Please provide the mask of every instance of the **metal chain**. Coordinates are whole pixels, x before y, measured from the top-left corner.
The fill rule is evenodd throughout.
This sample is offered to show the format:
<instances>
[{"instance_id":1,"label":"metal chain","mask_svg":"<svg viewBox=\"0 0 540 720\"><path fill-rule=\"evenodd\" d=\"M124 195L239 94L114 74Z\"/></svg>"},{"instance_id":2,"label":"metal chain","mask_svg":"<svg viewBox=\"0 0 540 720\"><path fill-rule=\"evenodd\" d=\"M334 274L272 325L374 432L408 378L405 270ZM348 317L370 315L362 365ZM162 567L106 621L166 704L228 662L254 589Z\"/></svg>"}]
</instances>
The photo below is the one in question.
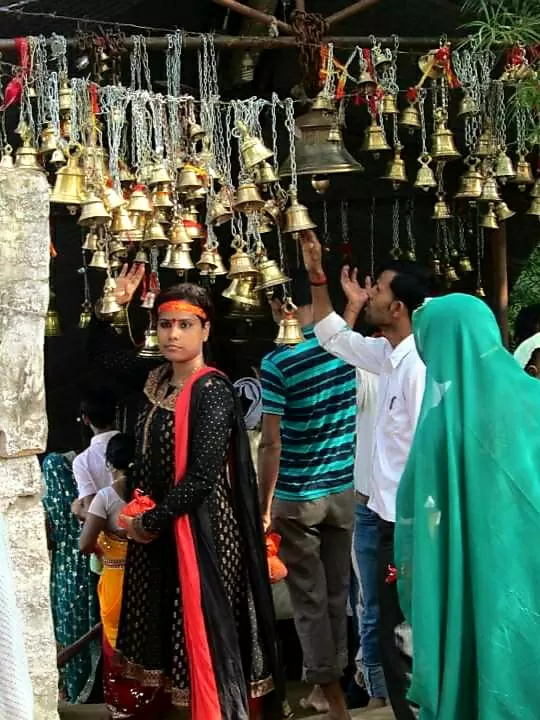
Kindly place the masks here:
<instances>
[{"instance_id":1,"label":"metal chain","mask_svg":"<svg viewBox=\"0 0 540 720\"><path fill-rule=\"evenodd\" d=\"M406 229L408 240L409 248L412 255L415 255L416 249L416 243L413 230L414 216L414 199L409 199L407 204L406 225Z\"/></svg>"},{"instance_id":2,"label":"metal chain","mask_svg":"<svg viewBox=\"0 0 540 720\"><path fill-rule=\"evenodd\" d=\"M523 108L519 107L516 112L516 119L517 141L517 148L519 154L526 154L525 122L525 114Z\"/></svg>"},{"instance_id":3,"label":"metal chain","mask_svg":"<svg viewBox=\"0 0 540 720\"><path fill-rule=\"evenodd\" d=\"M58 74L67 76L68 72L67 59L67 42L64 36L53 33L50 41L51 59L58 63Z\"/></svg>"},{"instance_id":4,"label":"metal chain","mask_svg":"<svg viewBox=\"0 0 540 720\"><path fill-rule=\"evenodd\" d=\"M322 202L323 214L323 234L324 244L328 246L330 239L328 220L328 212L327 203L326 199ZM343 225L343 219L342 222Z\"/></svg>"},{"instance_id":5,"label":"metal chain","mask_svg":"<svg viewBox=\"0 0 540 720\"><path fill-rule=\"evenodd\" d=\"M183 34L180 29L173 34L166 35L168 44L166 58L166 66L167 92L169 96L177 97L181 95L181 79Z\"/></svg>"},{"instance_id":6,"label":"metal chain","mask_svg":"<svg viewBox=\"0 0 540 720\"><path fill-rule=\"evenodd\" d=\"M130 73L131 77L130 86L133 90L142 90L142 73L141 50L141 36L134 35L132 38L133 47L130 56Z\"/></svg>"},{"instance_id":7,"label":"metal chain","mask_svg":"<svg viewBox=\"0 0 540 720\"><path fill-rule=\"evenodd\" d=\"M289 147L291 171L291 176L290 187L291 191L297 192L297 172L296 159L295 136L294 107L292 98L286 98L284 102L286 118L285 124L289 134Z\"/></svg>"},{"instance_id":8,"label":"metal chain","mask_svg":"<svg viewBox=\"0 0 540 720\"><path fill-rule=\"evenodd\" d=\"M42 35L34 39L35 43L35 54L32 69L33 76L37 97L37 117L38 127L42 127L45 122L50 120L50 116L48 87L47 42L45 37Z\"/></svg>"},{"instance_id":9,"label":"metal chain","mask_svg":"<svg viewBox=\"0 0 540 720\"><path fill-rule=\"evenodd\" d=\"M334 97L335 93L335 84L334 61L334 44L329 42L327 46L328 50L326 73L326 76L323 90L323 94L330 97Z\"/></svg>"},{"instance_id":10,"label":"metal chain","mask_svg":"<svg viewBox=\"0 0 540 720\"><path fill-rule=\"evenodd\" d=\"M231 146L232 128L232 121L233 107L229 103L226 108L225 117L224 139L225 143L225 153L224 157L225 165L225 182L230 187L233 185L232 180L232 169L231 164L232 150Z\"/></svg>"},{"instance_id":11,"label":"metal chain","mask_svg":"<svg viewBox=\"0 0 540 720\"><path fill-rule=\"evenodd\" d=\"M345 200L341 202L340 209L341 228L342 232L342 239L344 244L349 244L349 236L348 213L348 202Z\"/></svg>"},{"instance_id":12,"label":"metal chain","mask_svg":"<svg viewBox=\"0 0 540 720\"><path fill-rule=\"evenodd\" d=\"M154 135L154 148L156 157L162 160L164 151L163 127L162 106L162 95L152 95L150 98L150 108L152 116L152 120Z\"/></svg>"},{"instance_id":13,"label":"metal chain","mask_svg":"<svg viewBox=\"0 0 540 720\"><path fill-rule=\"evenodd\" d=\"M495 103L496 107L495 113L497 121L496 126L497 126L498 140L501 148L506 150L507 144L506 106L505 103L504 84L500 81L494 81L493 86L496 97Z\"/></svg>"},{"instance_id":14,"label":"metal chain","mask_svg":"<svg viewBox=\"0 0 540 720\"><path fill-rule=\"evenodd\" d=\"M428 155L426 121L425 114L425 108L426 92L423 88L419 90L418 99L418 108L420 116L421 130L421 138L422 156L424 157Z\"/></svg>"},{"instance_id":15,"label":"metal chain","mask_svg":"<svg viewBox=\"0 0 540 720\"><path fill-rule=\"evenodd\" d=\"M496 57L493 52L487 51L477 53L477 60L479 67L478 77L479 79L479 89L480 95L479 102L479 106L483 115L487 112L486 103L491 82L491 77L494 65L495 65Z\"/></svg>"},{"instance_id":16,"label":"metal chain","mask_svg":"<svg viewBox=\"0 0 540 720\"><path fill-rule=\"evenodd\" d=\"M278 147L277 124L277 108L278 104L280 104L278 96L275 92L273 92L271 102L271 124L272 140L273 162L273 166L275 171L277 172L278 166Z\"/></svg>"},{"instance_id":17,"label":"metal chain","mask_svg":"<svg viewBox=\"0 0 540 720\"><path fill-rule=\"evenodd\" d=\"M120 86L105 86L102 91L102 109L107 121L107 126L109 146L109 165L113 186L116 191L121 191L119 162L120 154L120 148L122 141L127 106L129 101L129 96L127 90Z\"/></svg>"},{"instance_id":18,"label":"metal chain","mask_svg":"<svg viewBox=\"0 0 540 720\"><path fill-rule=\"evenodd\" d=\"M142 61L143 69L146 83L148 91L152 93L152 86L150 68L149 63L149 59L147 50L146 39L144 36L140 36L140 42Z\"/></svg>"}]
</instances>

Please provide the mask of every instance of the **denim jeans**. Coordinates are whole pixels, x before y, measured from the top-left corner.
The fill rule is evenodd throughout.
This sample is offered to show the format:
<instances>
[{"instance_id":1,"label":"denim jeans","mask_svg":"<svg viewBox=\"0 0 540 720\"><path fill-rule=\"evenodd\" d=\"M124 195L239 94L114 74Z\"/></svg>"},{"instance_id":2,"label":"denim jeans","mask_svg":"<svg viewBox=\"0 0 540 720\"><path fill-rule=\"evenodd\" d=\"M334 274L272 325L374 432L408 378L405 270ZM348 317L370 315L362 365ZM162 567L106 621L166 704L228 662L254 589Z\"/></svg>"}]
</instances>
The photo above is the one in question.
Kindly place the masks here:
<instances>
[{"instance_id":1,"label":"denim jeans","mask_svg":"<svg viewBox=\"0 0 540 720\"><path fill-rule=\"evenodd\" d=\"M359 620L359 649L356 660L357 666L362 672L369 697L387 698L387 690L381 662L379 632L378 562L379 540L378 517L366 506L357 502L353 546L353 565L360 584L358 597L357 616Z\"/></svg>"}]
</instances>

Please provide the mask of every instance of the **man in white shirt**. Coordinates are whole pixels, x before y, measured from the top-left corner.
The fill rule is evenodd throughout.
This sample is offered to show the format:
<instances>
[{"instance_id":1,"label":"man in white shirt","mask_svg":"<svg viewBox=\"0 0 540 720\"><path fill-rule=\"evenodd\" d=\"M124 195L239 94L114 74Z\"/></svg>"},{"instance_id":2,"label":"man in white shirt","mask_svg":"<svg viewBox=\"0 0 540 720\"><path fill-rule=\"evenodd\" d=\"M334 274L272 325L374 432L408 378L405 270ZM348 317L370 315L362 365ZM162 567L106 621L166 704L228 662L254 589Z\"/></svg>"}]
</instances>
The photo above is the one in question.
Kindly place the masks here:
<instances>
[{"instance_id":1,"label":"man in white shirt","mask_svg":"<svg viewBox=\"0 0 540 720\"><path fill-rule=\"evenodd\" d=\"M410 450L423 397L425 384L425 367L417 353L412 332L412 312L423 303L431 288L429 274L411 263L390 265L378 278L374 287L368 281L365 288L360 287L354 274L349 278L347 267L342 277L342 284L348 300L348 310L359 312L365 308L367 321L381 330L383 337L371 339L353 331L333 310L323 269L321 246L313 232L305 232L302 237L303 254L312 289L316 337L327 351L355 366L379 376L379 385L373 447L371 485L368 506L378 517L380 539L378 559L379 566L380 642L382 660L389 697L397 720L412 720L414 714L406 699L410 667L396 645L395 630L403 621L393 569L393 541L397 490Z\"/></svg>"},{"instance_id":2,"label":"man in white shirt","mask_svg":"<svg viewBox=\"0 0 540 720\"><path fill-rule=\"evenodd\" d=\"M74 504L72 511L83 521L92 500L99 490L112 484L112 475L110 470L107 466L105 454L108 442L118 431L113 429L115 418L115 402L108 393L95 391L81 401L81 422L90 427L93 434L90 445L87 449L75 457L72 468L78 489L78 499Z\"/></svg>"}]
</instances>

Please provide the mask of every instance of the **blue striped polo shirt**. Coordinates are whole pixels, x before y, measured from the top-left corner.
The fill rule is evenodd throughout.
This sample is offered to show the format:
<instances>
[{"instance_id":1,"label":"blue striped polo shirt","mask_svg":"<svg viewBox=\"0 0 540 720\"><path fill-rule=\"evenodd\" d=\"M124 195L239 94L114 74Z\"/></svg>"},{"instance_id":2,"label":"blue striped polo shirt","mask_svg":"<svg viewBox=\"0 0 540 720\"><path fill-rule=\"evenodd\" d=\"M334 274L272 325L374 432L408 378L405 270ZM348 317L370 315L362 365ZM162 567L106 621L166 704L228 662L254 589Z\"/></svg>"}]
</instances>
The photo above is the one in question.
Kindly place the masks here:
<instances>
[{"instance_id":1,"label":"blue striped polo shirt","mask_svg":"<svg viewBox=\"0 0 540 720\"><path fill-rule=\"evenodd\" d=\"M355 369L326 352L318 343L312 326L303 329L305 341L295 346L281 346L262 360L261 377L264 413L281 416L281 447L280 469L275 494L277 498L290 501L308 501L343 491L353 485L356 403L356 382Z\"/></svg>"}]
</instances>

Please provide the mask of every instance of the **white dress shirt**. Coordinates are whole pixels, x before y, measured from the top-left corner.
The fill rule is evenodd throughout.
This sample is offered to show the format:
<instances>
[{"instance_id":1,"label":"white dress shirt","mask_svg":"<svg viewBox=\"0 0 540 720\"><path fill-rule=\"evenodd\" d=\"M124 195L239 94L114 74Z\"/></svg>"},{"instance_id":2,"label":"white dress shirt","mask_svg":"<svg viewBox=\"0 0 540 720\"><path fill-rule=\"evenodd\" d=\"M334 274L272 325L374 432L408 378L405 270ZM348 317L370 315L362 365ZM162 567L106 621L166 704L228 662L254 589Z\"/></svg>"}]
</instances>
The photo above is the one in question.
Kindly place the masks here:
<instances>
[{"instance_id":1,"label":"white dress shirt","mask_svg":"<svg viewBox=\"0 0 540 720\"><path fill-rule=\"evenodd\" d=\"M418 354L412 333L394 348L385 338L368 338L351 330L339 315L332 313L315 326L315 333L320 343L328 352L361 369L379 375L379 387L373 449L372 485L370 489L368 506L383 519L395 523L396 498L398 486L409 455L424 394L426 369Z\"/></svg>"},{"instance_id":2,"label":"white dress shirt","mask_svg":"<svg viewBox=\"0 0 540 720\"><path fill-rule=\"evenodd\" d=\"M111 472L107 467L105 457L107 445L111 437L119 432L115 430L98 434L93 437L89 447L75 458L73 462L73 471L77 485L80 499L96 494L100 489L111 486L113 480Z\"/></svg>"},{"instance_id":3,"label":"white dress shirt","mask_svg":"<svg viewBox=\"0 0 540 720\"><path fill-rule=\"evenodd\" d=\"M357 368L357 407L356 430L356 450L354 470L354 476L355 490L365 496L369 496L371 492L371 484L374 431L377 411L377 396L379 381L378 376L370 372Z\"/></svg>"}]
</instances>

